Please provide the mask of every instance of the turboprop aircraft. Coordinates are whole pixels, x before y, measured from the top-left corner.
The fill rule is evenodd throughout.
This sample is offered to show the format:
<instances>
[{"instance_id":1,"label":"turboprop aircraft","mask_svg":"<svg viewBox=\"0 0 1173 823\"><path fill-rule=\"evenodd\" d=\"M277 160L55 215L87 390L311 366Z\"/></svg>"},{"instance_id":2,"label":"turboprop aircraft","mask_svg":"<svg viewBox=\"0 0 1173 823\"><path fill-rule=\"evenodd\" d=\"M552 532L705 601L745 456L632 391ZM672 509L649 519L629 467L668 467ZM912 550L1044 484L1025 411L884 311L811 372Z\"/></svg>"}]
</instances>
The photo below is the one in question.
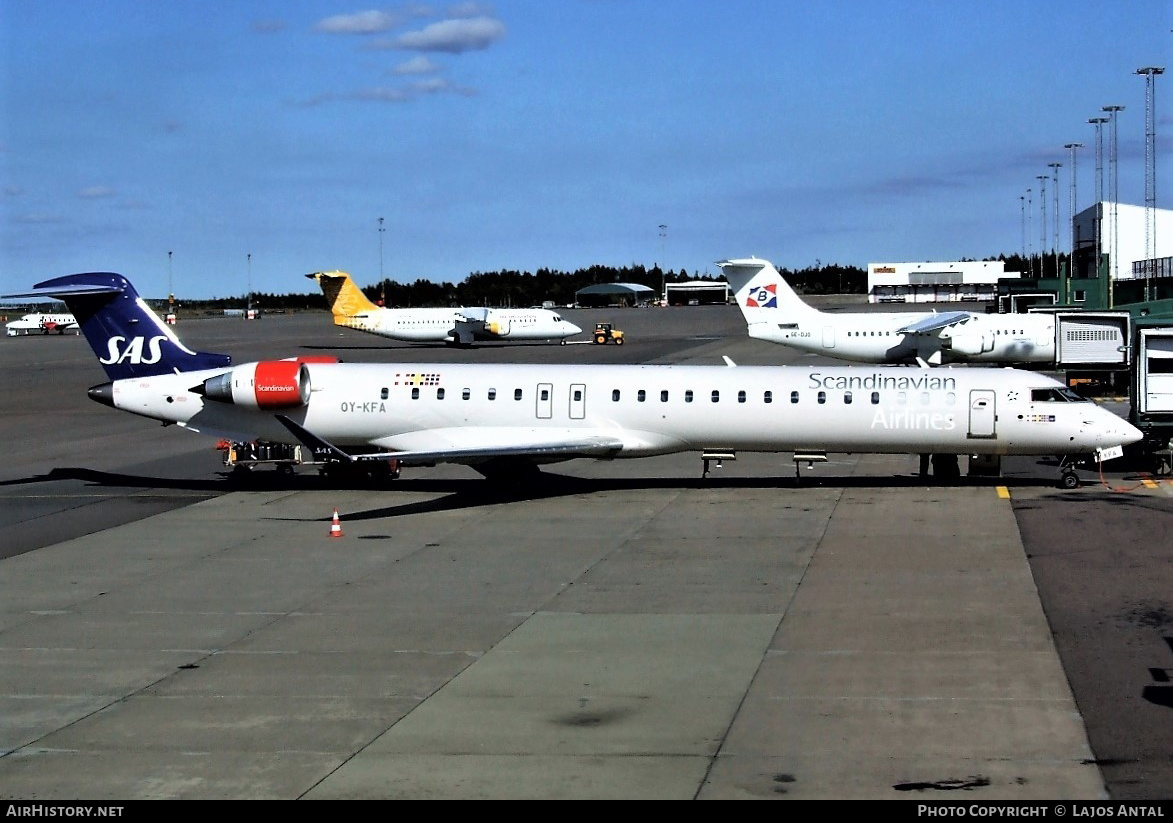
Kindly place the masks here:
<instances>
[{"instance_id":1,"label":"turboprop aircraft","mask_svg":"<svg viewBox=\"0 0 1173 823\"><path fill-rule=\"evenodd\" d=\"M1110 411L1080 397L1047 376L1021 370L970 368L528 364L346 363L296 357L232 365L228 355L192 351L146 305L126 278L116 273L82 273L38 283L35 294L62 298L75 314L109 381L88 389L89 397L102 404L214 437L302 445L343 464L396 460L400 466L464 463L486 475L530 475L537 465L578 458L617 459L696 451L703 459L734 459L738 451L822 455L832 452L1063 456L1061 486L1078 486L1073 463L1092 455L1102 461L1121 454L1123 446L1141 439L1141 431Z\"/></svg>"},{"instance_id":2,"label":"turboprop aircraft","mask_svg":"<svg viewBox=\"0 0 1173 823\"><path fill-rule=\"evenodd\" d=\"M68 332L79 333L79 326L73 315L68 313L29 313L16 320L6 323L6 336L17 336L31 334L41 334L46 335L52 333L62 335Z\"/></svg>"},{"instance_id":3,"label":"turboprop aircraft","mask_svg":"<svg viewBox=\"0 0 1173 823\"><path fill-rule=\"evenodd\" d=\"M928 312L822 312L801 300L770 262L756 258L718 261L747 323L749 336L837 359L869 363L915 363L923 366L956 363L999 364L1050 364L1055 362L1055 317L1050 314L991 314L962 311Z\"/></svg>"},{"instance_id":4,"label":"turboprop aircraft","mask_svg":"<svg viewBox=\"0 0 1173 823\"><path fill-rule=\"evenodd\" d=\"M478 341L562 340L581 332L580 328L549 309L448 308L424 308L392 309L378 306L369 300L345 272L314 272L305 276L318 282L330 305L335 324L394 339L412 342L441 342L466 346Z\"/></svg>"}]
</instances>

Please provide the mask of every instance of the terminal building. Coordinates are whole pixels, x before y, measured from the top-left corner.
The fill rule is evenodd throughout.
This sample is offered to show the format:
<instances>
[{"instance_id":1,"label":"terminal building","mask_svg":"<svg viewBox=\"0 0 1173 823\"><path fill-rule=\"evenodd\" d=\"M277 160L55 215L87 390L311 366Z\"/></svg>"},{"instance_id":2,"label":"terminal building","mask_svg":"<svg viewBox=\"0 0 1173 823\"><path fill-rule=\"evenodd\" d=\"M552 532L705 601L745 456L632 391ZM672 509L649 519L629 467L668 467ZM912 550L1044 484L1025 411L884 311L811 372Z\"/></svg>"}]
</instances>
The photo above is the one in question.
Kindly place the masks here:
<instances>
[{"instance_id":1,"label":"terminal building","mask_svg":"<svg viewBox=\"0 0 1173 823\"><path fill-rule=\"evenodd\" d=\"M1112 309L1126 304L1138 306L1138 314L1173 314L1173 211L1118 203L1100 202L1076 214L1071 223L1071 247L1032 256L1032 262L1045 276L1006 270L1004 261L908 262L869 263L867 281L869 303L996 302L999 311L1023 311L1040 304L1099 310Z\"/></svg>"},{"instance_id":2,"label":"terminal building","mask_svg":"<svg viewBox=\"0 0 1173 823\"><path fill-rule=\"evenodd\" d=\"M1064 260L1056 273L1053 259L1049 255L1043 276L1003 280L999 285L999 305L1020 295L1049 295L1055 304L1093 310L1112 310L1127 306L1137 317L1173 317L1173 239L1168 235L1173 228L1173 211L1111 202L1100 202L1076 214L1072 222L1073 252L1070 268Z\"/></svg>"},{"instance_id":3,"label":"terminal building","mask_svg":"<svg viewBox=\"0 0 1173 823\"><path fill-rule=\"evenodd\" d=\"M901 302L906 303L968 302L993 301L997 298L999 280L1018 273L1007 273L1003 261L958 261L954 262L901 262L869 263L867 277L868 299L871 303Z\"/></svg>"}]
</instances>

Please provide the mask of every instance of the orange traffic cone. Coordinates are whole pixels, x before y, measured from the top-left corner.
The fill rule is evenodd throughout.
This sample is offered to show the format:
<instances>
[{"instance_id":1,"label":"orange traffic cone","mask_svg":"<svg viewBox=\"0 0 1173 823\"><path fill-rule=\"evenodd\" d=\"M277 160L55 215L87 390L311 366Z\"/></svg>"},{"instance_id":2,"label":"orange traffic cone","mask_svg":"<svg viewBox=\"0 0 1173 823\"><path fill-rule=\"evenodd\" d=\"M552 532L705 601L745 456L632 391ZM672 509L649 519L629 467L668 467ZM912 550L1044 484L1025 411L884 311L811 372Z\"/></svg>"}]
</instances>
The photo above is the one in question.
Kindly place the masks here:
<instances>
[{"instance_id":1,"label":"orange traffic cone","mask_svg":"<svg viewBox=\"0 0 1173 823\"><path fill-rule=\"evenodd\" d=\"M341 527L338 510L337 510L336 506L333 511L333 517L330 532L330 537L342 537L344 534Z\"/></svg>"}]
</instances>

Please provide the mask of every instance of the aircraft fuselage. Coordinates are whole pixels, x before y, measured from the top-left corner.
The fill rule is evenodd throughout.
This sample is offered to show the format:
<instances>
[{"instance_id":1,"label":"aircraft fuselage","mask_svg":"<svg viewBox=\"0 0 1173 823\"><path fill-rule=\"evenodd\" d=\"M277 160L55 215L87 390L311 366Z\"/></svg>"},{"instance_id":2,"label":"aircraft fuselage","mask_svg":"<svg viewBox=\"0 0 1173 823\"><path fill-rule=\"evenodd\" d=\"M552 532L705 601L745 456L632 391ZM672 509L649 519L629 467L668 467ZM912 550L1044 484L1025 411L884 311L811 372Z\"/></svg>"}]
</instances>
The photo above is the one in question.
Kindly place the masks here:
<instances>
[{"instance_id":1,"label":"aircraft fuselage","mask_svg":"<svg viewBox=\"0 0 1173 823\"><path fill-rule=\"evenodd\" d=\"M853 312L841 315L822 313L785 322L755 322L748 325L749 336L811 353L865 363L898 363L923 361L932 364L963 363L995 364L1018 363L1024 364L1053 363L1055 359L1055 317L1046 314L976 315L963 323L924 332L902 332L901 327L924 318L925 314Z\"/></svg>"},{"instance_id":2,"label":"aircraft fuselage","mask_svg":"<svg viewBox=\"0 0 1173 823\"><path fill-rule=\"evenodd\" d=\"M481 444L552 443L597 436L622 444L608 457L630 457L719 448L764 452L810 450L881 453L1085 454L1135 439L1124 420L1089 401L1079 400L1054 379L1016 369L720 366L507 365L307 363L304 367L302 392L278 408L265 406L265 386L240 385L236 401L214 400L198 390L205 380L226 374L224 369L118 380L91 390L91 396L117 408L217 436L296 443L274 415L280 413L334 444L392 450L474 448ZM248 364L228 370L234 384L252 380Z\"/></svg>"}]
</instances>

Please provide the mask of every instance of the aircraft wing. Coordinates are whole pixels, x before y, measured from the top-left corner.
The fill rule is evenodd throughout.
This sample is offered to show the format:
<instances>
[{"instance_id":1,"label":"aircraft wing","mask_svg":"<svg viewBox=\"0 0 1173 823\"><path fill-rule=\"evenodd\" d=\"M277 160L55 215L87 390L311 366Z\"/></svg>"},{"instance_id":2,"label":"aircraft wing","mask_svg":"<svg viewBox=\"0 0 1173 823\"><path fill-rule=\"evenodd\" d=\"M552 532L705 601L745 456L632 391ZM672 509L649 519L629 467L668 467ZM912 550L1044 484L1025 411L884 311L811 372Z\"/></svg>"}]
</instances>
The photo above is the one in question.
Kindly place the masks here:
<instances>
[{"instance_id":1,"label":"aircraft wing","mask_svg":"<svg viewBox=\"0 0 1173 823\"><path fill-rule=\"evenodd\" d=\"M965 311L951 311L947 312L934 313L914 322L897 329L897 333L912 333L932 331L967 321L973 317L973 313Z\"/></svg>"},{"instance_id":2,"label":"aircraft wing","mask_svg":"<svg viewBox=\"0 0 1173 823\"><path fill-rule=\"evenodd\" d=\"M617 453L624 445L618 438L596 436L571 439L559 442L540 441L529 444L512 443L500 446L460 447L426 450L389 451L370 454L351 454L314 434L285 415L277 414L276 419L284 426L304 445L316 451L324 451L345 462L394 459L405 465L443 463L472 463L497 457L518 456L547 457L603 457Z\"/></svg>"}]
</instances>

